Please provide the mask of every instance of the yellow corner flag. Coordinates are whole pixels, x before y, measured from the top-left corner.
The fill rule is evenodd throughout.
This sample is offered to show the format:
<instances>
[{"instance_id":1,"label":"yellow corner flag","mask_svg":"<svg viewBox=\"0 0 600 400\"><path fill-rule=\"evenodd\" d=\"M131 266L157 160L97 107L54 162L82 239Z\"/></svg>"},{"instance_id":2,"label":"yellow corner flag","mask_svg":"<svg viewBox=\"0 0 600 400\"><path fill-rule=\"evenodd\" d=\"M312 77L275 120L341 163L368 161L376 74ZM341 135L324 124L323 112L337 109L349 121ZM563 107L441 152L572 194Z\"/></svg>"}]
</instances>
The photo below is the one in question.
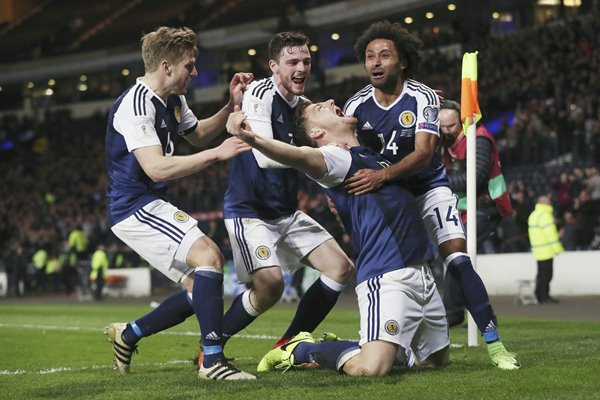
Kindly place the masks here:
<instances>
[{"instance_id":1,"label":"yellow corner flag","mask_svg":"<svg viewBox=\"0 0 600 400\"><path fill-rule=\"evenodd\" d=\"M482 115L479 107L478 100L477 71L477 56L478 52L472 53L465 53L463 57L462 66L461 100L461 121L463 124L463 131L466 135L468 126L476 123L481 119Z\"/></svg>"}]
</instances>

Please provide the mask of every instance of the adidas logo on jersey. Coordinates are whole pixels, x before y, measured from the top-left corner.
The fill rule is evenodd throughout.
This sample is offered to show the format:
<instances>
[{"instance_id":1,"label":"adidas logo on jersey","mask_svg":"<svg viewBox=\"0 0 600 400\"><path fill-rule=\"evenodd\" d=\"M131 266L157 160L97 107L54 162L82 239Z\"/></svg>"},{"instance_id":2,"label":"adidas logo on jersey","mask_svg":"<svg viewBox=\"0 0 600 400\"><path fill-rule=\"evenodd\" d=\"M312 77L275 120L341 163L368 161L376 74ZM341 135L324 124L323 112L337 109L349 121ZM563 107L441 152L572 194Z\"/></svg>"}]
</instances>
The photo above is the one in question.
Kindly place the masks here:
<instances>
[{"instance_id":1,"label":"adidas logo on jersey","mask_svg":"<svg viewBox=\"0 0 600 400\"><path fill-rule=\"evenodd\" d=\"M220 337L213 331L212 331L206 335L206 339L211 340L220 340Z\"/></svg>"},{"instance_id":2,"label":"adidas logo on jersey","mask_svg":"<svg viewBox=\"0 0 600 400\"><path fill-rule=\"evenodd\" d=\"M362 126L362 128L360 129L365 130L373 130L373 128L368 121Z\"/></svg>"},{"instance_id":3,"label":"adidas logo on jersey","mask_svg":"<svg viewBox=\"0 0 600 400\"><path fill-rule=\"evenodd\" d=\"M162 120L161 124L161 128L166 128L166 124L164 120Z\"/></svg>"},{"instance_id":4,"label":"adidas logo on jersey","mask_svg":"<svg viewBox=\"0 0 600 400\"><path fill-rule=\"evenodd\" d=\"M276 120L278 122L282 124L284 123L283 116L281 113Z\"/></svg>"}]
</instances>

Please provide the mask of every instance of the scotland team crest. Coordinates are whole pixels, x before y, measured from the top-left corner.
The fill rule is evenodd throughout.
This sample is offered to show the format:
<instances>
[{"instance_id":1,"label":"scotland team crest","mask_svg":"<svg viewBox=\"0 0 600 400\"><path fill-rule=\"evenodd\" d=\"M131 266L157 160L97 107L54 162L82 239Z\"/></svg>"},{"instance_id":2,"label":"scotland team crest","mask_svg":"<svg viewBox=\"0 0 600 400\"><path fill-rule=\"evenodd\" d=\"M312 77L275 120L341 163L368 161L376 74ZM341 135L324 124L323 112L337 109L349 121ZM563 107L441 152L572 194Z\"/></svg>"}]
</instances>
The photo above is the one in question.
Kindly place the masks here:
<instances>
[{"instance_id":1,"label":"scotland team crest","mask_svg":"<svg viewBox=\"0 0 600 400\"><path fill-rule=\"evenodd\" d=\"M258 247L255 252L257 258L261 260L264 260L269 258L271 254L271 252L269 248L266 246L262 245Z\"/></svg>"},{"instance_id":2,"label":"scotland team crest","mask_svg":"<svg viewBox=\"0 0 600 400\"><path fill-rule=\"evenodd\" d=\"M190 218L190 216L184 212L178 210L173 216L174 220L181 223L187 222Z\"/></svg>"},{"instance_id":3,"label":"scotland team crest","mask_svg":"<svg viewBox=\"0 0 600 400\"><path fill-rule=\"evenodd\" d=\"M388 320L385 324L385 330L388 334L393 335L397 335L399 331L399 324L394 320Z\"/></svg>"},{"instance_id":4,"label":"scotland team crest","mask_svg":"<svg viewBox=\"0 0 600 400\"><path fill-rule=\"evenodd\" d=\"M178 106L176 106L174 110L174 115L177 122L180 123L181 121L181 108Z\"/></svg>"},{"instance_id":5,"label":"scotland team crest","mask_svg":"<svg viewBox=\"0 0 600 400\"><path fill-rule=\"evenodd\" d=\"M416 118L415 114L411 111L406 111L402 112L399 118L399 122L402 127L407 128L414 126L416 119Z\"/></svg>"}]
</instances>

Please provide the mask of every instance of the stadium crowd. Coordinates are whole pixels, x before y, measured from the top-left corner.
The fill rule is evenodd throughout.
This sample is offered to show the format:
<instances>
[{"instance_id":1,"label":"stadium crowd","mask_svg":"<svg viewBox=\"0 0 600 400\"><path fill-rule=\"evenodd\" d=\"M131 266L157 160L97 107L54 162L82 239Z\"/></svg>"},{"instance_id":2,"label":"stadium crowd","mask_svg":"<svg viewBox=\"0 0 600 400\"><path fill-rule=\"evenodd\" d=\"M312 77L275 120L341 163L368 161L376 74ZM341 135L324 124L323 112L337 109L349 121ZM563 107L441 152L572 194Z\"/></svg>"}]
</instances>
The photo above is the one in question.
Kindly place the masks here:
<instances>
[{"instance_id":1,"label":"stadium crowd","mask_svg":"<svg viewBox=\"0 0 600 400\"><path fill-rule=\"evenodd\" d=\"M486 125L494 123L494 130L514 209L513 215L504 219L498 229L495 252L528 252L527 219L539 195L550 193L565 250L600 250L600 102L595 95L600 89L600 17L591 15L568 21L564 20L477 42L479 54L479 85L480 103ZM106 115L101 113L85 119L75 119L66 111L47 112L43 121L6 114L0 118L0 165L4 171L0 186L0 267L13 277L25 275L28 290L45 290L46 282L61 282L61 268L67 268L69 234L79 226L88 238L87 257L101 244L105 244L111 254L121 253L125 255L123 265L137 265L141 262L118 244L106 225L104 147ZM221 163L199 174L175 182L170 189L170 197L174 204L192 213L200 222L202 231L207 232L221 248L226 257L232 257L222 218L222 202L228 174L227 163ZM460 60L431 49L419 77L430 87L441 89L447 98L460 98ZM299 194L301 208L320 222L337 238L344 250L351 252L347 237L328 208L324 197L312 182L307 180ZM353 78L336 85L313 85L307 96L314 100L333 98L340 105L365 83L363 78ZM63 260L57 263L34 266L33 255L43 248L50 259ZM193 105L197 117L210 116L219 105ZM191 148L180 147L178 153L191 152ZM42 269L46 275L55 274L55 279L45 279Z\"/></svg>"}]
</instances>

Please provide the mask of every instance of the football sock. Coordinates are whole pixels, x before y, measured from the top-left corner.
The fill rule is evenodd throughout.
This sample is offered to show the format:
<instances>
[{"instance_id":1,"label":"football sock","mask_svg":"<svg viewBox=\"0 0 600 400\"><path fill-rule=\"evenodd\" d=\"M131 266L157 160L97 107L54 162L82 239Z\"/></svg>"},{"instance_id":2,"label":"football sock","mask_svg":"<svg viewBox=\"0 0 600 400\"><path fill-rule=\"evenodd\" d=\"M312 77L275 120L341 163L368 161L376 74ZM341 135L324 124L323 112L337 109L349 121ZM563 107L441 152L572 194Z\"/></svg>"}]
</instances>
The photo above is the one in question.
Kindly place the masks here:
<instances>
[{"instance_id":1,"label":"football sock","mask_svg":"<svg viewBox=\"0 0 600 400\"><path fill-rule=\"evenodd\" d=\"M127 345L132 346L136 344L141 338L149 336L179 324L190 316L194 314L194 310L188 300L187 292L184 290L171 296L162 302L158 307L142 317L134 321L127 324L127 328L123 331L122 338Z\"/></svg>"},{"instance_id":2,"label":"football sock","mask_svg":"<svg viewBox=\"0 0 600 400\"><path fill-rule=\"evenodd\" d=\"M343 357L350 352L357 352L360 348L357 341L338 340L333 342L312 343L304 342L298 344L292 353L294 357L294 364L297 365L305 363L316 363L323 367L335 370L339 370L349 358Z\"/></svg>"},{"instance_id":3,"label":"football sock","mask_svg":"<svg viewBox=\"0 0 600 400\"><path fill-rule=\"evenodd\" d=\"M470 257L464 253L454 253L447 257L445 261L448 271L453 277L459 281L463 291L466 308L471 314L484 338L487 343L498 341L499 337L496 325L494 321L496 320L489 298L486 288L480 277L474 269Z\"/></svg>"},{"instance_id":4,"label":"football sock","mask_svg":"<svg viewBox=\"0 0 600 400\"><path fill-rule=\"evenodd\" d=\"M293 320L282 338L288 340L302 331L313 332L335 305L340 294L344 290L344 285L338 283L322 275L319 279L312 284L302 297Z\"/></svg>"},{"instance_id":5,"label":"football sock","mask_svg":"<svg viewBox=\"0 0 600 400\"><path fill-rule=\"evenodd\" d=\"M193 307L200 326L201 336L201 341L203 346L204 358L203 363L204 367L211 367L216 360L224 358L221 342L222 332L223 306L223 299L222 295L223 287L223 274L210 267L195 268L192 296Z\"/></svg>"},{"instance_id":6,"label":"football sock","mask_svg":"<svg viewBox=\"0 0 600 400\"><path fill-rule=\"evenodd\" d=\"M228 310L223 317L223 345L228 338L234 335L252 323L260 313L254 308L250 302L250 296L251 290L247 290L236 297Z\"/></svg>"}]
</instances>

